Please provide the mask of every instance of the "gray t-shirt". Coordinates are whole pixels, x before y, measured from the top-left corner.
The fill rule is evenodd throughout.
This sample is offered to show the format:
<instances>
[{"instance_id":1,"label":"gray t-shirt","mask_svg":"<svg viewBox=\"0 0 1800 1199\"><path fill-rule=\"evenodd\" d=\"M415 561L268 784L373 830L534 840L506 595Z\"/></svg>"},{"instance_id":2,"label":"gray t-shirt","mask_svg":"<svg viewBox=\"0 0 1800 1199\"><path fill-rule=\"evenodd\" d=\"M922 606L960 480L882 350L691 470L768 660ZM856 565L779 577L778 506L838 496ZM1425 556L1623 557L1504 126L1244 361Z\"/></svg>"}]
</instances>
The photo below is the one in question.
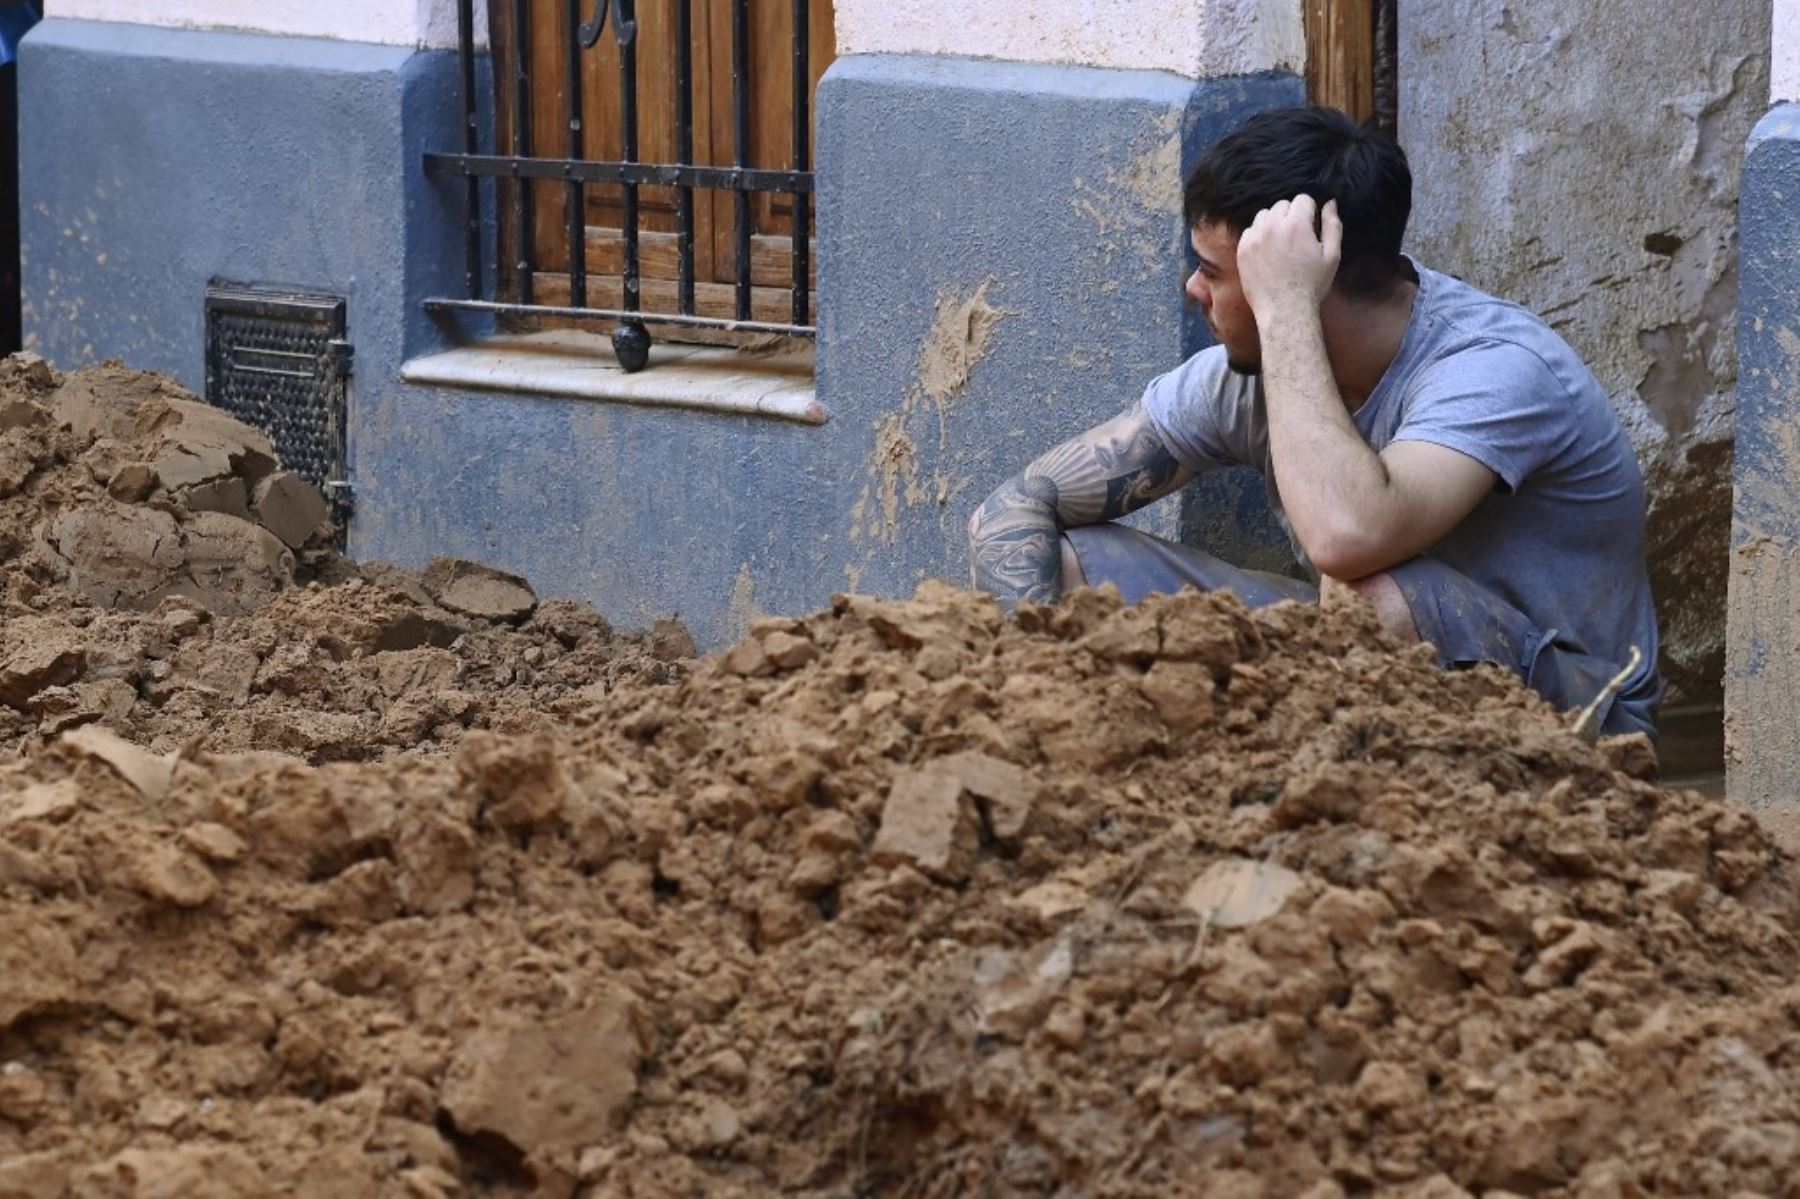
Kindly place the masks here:
<instances>
[{"instance_id":1,"label":"gray t-shirt","mask_svg":"<svg viewBox=\"0 0 1800 1199\"><path fill-rule=\"evenodd\" d=\"M1644 652L1643 663L1623 693L1641 695L1656 688L1657 630L1644 559L1645 493L1636 458L1605 393L1572 349L1536 316L1447 276L1418 266L1419 290L1398 354L1373 393L1352 418L1376 452L1397 441L1421 441L1448 447L1485 464L1500 478L1496 489L1427 553L1512 604L1542 629L1623 666L1633 644ZM1171 455L1196 472L1241 463L1262 471L1275 511L1304 565L1306 560L1288 525L1275 484L1261 381L1229 370L1222 347L1211 347L1151 382L1143 399Z\"/></svg>"}]
</instances>

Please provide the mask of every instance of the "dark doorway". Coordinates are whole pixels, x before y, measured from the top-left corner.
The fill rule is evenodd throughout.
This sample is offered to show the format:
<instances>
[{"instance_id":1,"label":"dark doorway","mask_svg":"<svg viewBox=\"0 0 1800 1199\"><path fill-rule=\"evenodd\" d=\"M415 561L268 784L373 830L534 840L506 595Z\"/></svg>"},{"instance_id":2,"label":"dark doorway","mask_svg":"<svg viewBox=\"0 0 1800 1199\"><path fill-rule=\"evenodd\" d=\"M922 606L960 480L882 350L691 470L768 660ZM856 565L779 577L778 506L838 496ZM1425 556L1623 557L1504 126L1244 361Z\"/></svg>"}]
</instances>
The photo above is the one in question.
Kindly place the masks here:
<instances>
[{"instance_id":1,"label":"dark doorway","mask_svg":"<svg viewBox=\"0 0 1800 1199\"><path fill-rule=\"evenodd\" d=\"M20 38L41 16L41 6L33 0L0 0L0 356L14 352L22 346L18 155L20 119L18 101L17 49Z\"/></svg>"}]
</instances>

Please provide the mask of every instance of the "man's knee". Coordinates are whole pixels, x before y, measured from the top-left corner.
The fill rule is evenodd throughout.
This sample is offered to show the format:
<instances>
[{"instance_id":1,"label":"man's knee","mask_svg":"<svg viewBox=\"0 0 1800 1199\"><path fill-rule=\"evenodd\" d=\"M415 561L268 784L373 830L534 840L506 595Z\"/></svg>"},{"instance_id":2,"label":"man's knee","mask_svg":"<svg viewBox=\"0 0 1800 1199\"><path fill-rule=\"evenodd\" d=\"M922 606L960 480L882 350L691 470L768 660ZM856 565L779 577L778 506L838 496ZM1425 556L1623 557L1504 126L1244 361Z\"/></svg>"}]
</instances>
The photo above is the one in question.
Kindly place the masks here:
<instances>
[{"instance_id":1,"label":"man's knee","mask_svg":"<svg viewBox=\"0 0 1800 1199\"><path fill-rule=\"evenodd\" d=\"M1320 593L1322 605L1328 607L1352 595L1369 604L1373 609L1382 628L1393 635L1407 641L1417 642L1421 639L1409 605L1402 590L1390 574L1383 571L1356 580L1344 581L1328 577L1322 578Z\"/></svg>"},{"instance_id":2,"label":"man's knee","mask_svg":"<svg viewBox=\"0 0 1800 1199\"><path fill-rule=\"evenodd\" d=\"M1061 590L1066 593L1070 589L1086 585L1086 578L1081 566L1078 554L1071 539L1064 534L1059 536L1060 554L1060 576Z\"/></svg>"}]
</instances>

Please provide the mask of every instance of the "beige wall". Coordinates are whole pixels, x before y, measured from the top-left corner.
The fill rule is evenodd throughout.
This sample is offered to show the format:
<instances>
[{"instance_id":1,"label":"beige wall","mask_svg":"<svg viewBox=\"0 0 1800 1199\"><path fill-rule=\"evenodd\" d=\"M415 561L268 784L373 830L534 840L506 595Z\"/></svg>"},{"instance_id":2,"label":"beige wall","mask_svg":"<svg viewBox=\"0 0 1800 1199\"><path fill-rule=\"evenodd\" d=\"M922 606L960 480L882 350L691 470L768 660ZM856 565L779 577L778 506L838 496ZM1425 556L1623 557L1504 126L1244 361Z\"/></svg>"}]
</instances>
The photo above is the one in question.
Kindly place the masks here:
<instances>
[{"instance_id":1,"label":"beige wall","mask_svg":"<svg viewBox=\"0 0 1800 1199\"><path fill-rule=\"evenodd\" d=\"M285 35L308 36L397 45L454 46L457 37L455 0L55 0L50 15L60 18L86 19L172 27L213 28ZM486 0L476 0L477 30L484 28Z\"/></svg>"},{"instance_id":2,"label":"beige wall","mask_svg":"<svg viewBox=\"0 0 1800 1199\"><path fill-rule=\"evenodd\" d=\"M1114 68L1164 70L1192 78L1303 68L1304 49L1299 0L987 0L979 5L947 4L942 0L835 0L838 53L916 53Z\"/></svg>"},{"instance_id":3,"label":"beige wall","mask_svg":"<svg viewBox=\"0 0 1800 1199\"><path fill-rule=\"evenodd\" d=\"M1800 101L1800 0L1773 0L1771 72L1771 101Z\"/></svg>"}]
</instances>

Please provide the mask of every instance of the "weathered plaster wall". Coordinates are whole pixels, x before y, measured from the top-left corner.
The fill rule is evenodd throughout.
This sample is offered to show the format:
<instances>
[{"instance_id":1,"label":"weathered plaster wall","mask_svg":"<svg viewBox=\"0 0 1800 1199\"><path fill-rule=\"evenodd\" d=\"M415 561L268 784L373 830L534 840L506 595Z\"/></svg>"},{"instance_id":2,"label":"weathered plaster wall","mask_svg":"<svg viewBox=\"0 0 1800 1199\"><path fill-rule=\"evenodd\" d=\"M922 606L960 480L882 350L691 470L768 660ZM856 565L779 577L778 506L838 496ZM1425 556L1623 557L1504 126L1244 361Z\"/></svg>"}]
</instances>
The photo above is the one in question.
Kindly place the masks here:
<instances>
[{"instance_id":1,"label":"weathered plaster wall","mask_svg":"<svg viewBox=\"0 0 1800 1199\"><path fill-rule=\"evenodd\" d=\"M1717 702L1723 665L1732 414L1737 364L1733 327L1737 301L1736 198L1743 146L1768 97L1770 0L1582 0L1568 4L1522 4L1512 0L1408 0L1401 10L1400 133L1415 170L1415 212L1409 247L1423 260L1538 311L1582 354L1614 400L1646 467L1652 498L1649 553L1663 627L1671 703Z\"/></svg>"},{"instance_id":2,"label":"weathered plaster wall","mask_svg":"<svg viewBox=\"0 0 1800 1199\"><path fill-rule=\"evenodd\" d=\"M843 585L879 591L907 590L921 576L967 578L966 519L981 497L1045 448L1129 406L1149 380L1196 349L1199 323L1183 307L1184 233L1179 211L1182 167L1204 146L1258 108L1295 101L1301 89L1294 77L1271 75L1190 83L1170 75L912 56L859 55L838 60L820 88L820 270L823 287L818 367L820 395L850 436L851 476L860 486L842 531ZM1144 525L1170 537L1180 532L1182 506L1173 500L1142 513Z\"/></svg>"},{"instance_id":3,"label":"weathered plaster wall","mask_svg":"<svg viewBox=\"0 0 1800 1199\"><path fill-rule=\"evenodd\" d=\"M835 0L838 53L929 54L1126 69L1166 70L1190 78L1243 75L1272 70L1302 70L1306 56L1299 0L989 0L979 6L979 19L939 0Z\"/></svg>"},{"instance_id":4,"label":"weathered plaster wall","mask_svg":"<svg viewBox=\"0 0 1800 1199\"><path fill-rule=\"evenodd\" d=\"M1772 20L1771 101L1800 101L1800 0L1773 0Z\"/></svg>"},{"instance_id":5,"label":"weathered plaster wall","mask_svg":"<svg viewBox=\"0 0 1800 1199\"><path fill-rule=\"evenodd\" d=\"M1743 364L1739 386L1732 537L1726 736L1728 793L1758 808L1763 819L1789 847L1800 848L1800 237L1800 103L1779 104L1757 124L1747 150L1742 179L1742 306L1737 323Z\"/></svg>"},{"instance_id":6,"label":"weathered plaster wall","mask_svg":"<svg viewBox=\"0 0 1800 1199\"><path fill-rule=\"evenodd\" d=\"M208 28L358 41L407 46L451 47L457 42L456 0L53 0L52 15L64 19L81 19L176 28ZM485 31L486 0L478 0L475 6L477 30Z\"/></svg>"}]
</instances>

